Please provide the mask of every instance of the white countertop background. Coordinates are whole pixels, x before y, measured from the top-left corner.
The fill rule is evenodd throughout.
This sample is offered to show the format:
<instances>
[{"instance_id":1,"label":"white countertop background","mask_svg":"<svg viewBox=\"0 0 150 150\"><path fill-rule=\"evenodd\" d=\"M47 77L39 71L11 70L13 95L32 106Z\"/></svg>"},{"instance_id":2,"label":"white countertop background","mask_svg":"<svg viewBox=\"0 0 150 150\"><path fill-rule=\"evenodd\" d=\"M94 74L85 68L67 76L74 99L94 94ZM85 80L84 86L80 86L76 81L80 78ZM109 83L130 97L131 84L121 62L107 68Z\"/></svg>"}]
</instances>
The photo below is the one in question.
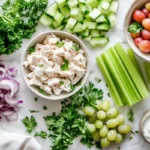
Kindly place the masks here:
<instances>
[{"instance_id":1,"label":"white countertop background","mask_svg":"<svg viewBox=\"0 0 150 150\"><path fill-rule=\"evenodd\" d=\"M4 55L0 57L0 59L4 60L8 63L10 67L16 67L18 70L17 77L16 75L16 80L20 82L20 90L18 94L18 99L23 99L24 103L20 105L18 112L19 118L15 121L9 122L4 119L0 121L0 129L2 129L9 132L13 132L27 134L24 126L21 121L25 116L29 116L33 115L35 116L38 123L37 131L43 130L47 130L44 122L43 117L48 115L52 113L53 112L57 112L57 114L60 110L61 106L59 101L50 101L40 98L39 97L37 102L35 102L33 98L38 97L30 91L24 81L21 72L21 67L20 65L21 61L21 57L24 50L29 41L30 40L24 40L21 49L12 55L8 56ZM94 82L97 87L101 88L104 92L104 99L110 99L112 103L112 105L114 105L113 100L107 96L108 90L106 86L106 84L104 80L98 84L94 81L94 77L98 77L102 79L104 79L103 78L97 65L95 59L96 56L100 54L105 50L118 41L119 41L123 42L127 47L126 41L123 34L123 24L126 13L129 8L131 4L135 0L119 0L120 4L119 9L117 15L117 23L116 28L113 29L108 33L110 41L109 43L106 47L102 48L93 49L86 43L87 47L88 46L91 57L92 70L90 75L89 80ZM133 135L132 132L131 134L126 136L126 138L122 144L118 145L114 144L107 148L104 148L104 150L118 150L118 146L122 150L148 150L150 149L150 145L146 142L140 134ZM140 118L144 111L145 111L150 108L150 98L148 98L133 106L132 109L134 113L135 122L131 123L129 123L133 126L133 131L139 130L139 122ZM78 139L76 139L73 145L69 146L69 150L89 150L87 147L80 144ZM36 138L42 146L44 150L50 150L50 140L48 139L44 140L39 137ZM37 31L33 36L33 37L37 35L42 32L52 30L47 27L44 27L40 25L37 27ZM125 116L129 109L129 107L122 107L118 109L121 111L119 112L124 114ZM29 109L34 110L39 110L40 112L41 113L30 114ZM43 106L47 106L48 110L43 110ZM0 0L0 4L4 2L6 0ZM128 140L131 135L133 138L132 140ZM50 4L55 0L49 0ZM93 150L97 150L94 148L90 149ZM140 62L143 59L139 59Z\"/></svg>"}]
</instances>

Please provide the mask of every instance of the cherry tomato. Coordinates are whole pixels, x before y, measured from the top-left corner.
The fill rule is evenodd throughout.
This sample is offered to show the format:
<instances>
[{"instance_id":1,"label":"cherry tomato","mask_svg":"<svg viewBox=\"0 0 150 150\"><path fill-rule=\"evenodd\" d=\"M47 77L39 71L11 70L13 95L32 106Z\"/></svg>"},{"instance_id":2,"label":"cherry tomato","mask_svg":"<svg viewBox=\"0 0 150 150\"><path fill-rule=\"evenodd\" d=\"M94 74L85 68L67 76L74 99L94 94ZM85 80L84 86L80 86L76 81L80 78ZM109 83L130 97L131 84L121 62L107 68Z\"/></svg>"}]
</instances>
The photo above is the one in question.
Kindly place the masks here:
<instances>
[{"instance_id":1,"label":"cherry tomato","mask_svg":"<svg viewBox=\"0 0 150 150\"><path fill-rule=\"evenodd\" d=\"M148 18L150 18L150 14L149 12Z\"/></svg>"},{"instance_id":2,"label":"cherry tomato","mask_svg":"<svg viewBox=\"0 0 150 150\"><path fill-rule=\"evenodd\" d=\"M142 11L145 15L145 17L148 17L149 13L149 11L145 8L143 8Z\"/></svg>"},{"instance_id":3,"label":"cherry tomato","mask_svg":"<svg viewBox=\"0 0 150 150\"><path fill-rule=\"evenodd\" d=\"M143 41L139 42L139 48L143 53L147 53L150 52L150 41L148 40L141 40Z\"/></svg>"},{"instance_id":4,"label":"cherry tomato","mask_svg":"<svg viewBox=\"0 0 150 150\"><path fill-rule=\"evenodd\" d=\"M145 8L149 11L150 11L150 2L149 2L145 4Z\"/></svg>"},{"instance_id":5,"label":"cherry tomato","mask_svg":"<svg viewBox=\"0 0 150 150\"><path fill-rule=\"evenodd\" d=\"M134 42L136 46L139 46L139 44L143 39L140 37L138 37L134 39Z\"/></svg>"},{"instance_id":6,"label":"cherry tomato","mask_svg":"<svg viewBox=\"0 0 150 150\"><path fill-rule=\"evenodd\" d=\"M135 10L133 14L133 19L136 21L140 23L146 18L144 13L140 10Z\"/></svg>"},{"instance_id":7,"label":"cherry tomato","mask_svg":"<svg viewBox=\"0 0 150 150\"><path fill-rule=\"evenodd\" d=\"M147 18L142 21L142 25L145 29L150 30L150 18Z\"/></svg>"},{"instance_id":8,"label":"cherry tomato","mask_svg":"<svg viewBox=\"0 0 150 150\"><path fill-rule=\"evenodd\" d=\"M140 36L140 33L131 33L132 38L136 38Z\"/></svg>"},{"instance_id":9,"label":"cherry tomato","mask_svg":"<svg viewBox=\"0 0 150 150\"><path fill-rule=\"evenodd\" d=\"M150 31L149 31L145 29L143 30L142 30L141 34L143 39L145 40L149 40L150 38Z\"/></svg>"}]
</instances>

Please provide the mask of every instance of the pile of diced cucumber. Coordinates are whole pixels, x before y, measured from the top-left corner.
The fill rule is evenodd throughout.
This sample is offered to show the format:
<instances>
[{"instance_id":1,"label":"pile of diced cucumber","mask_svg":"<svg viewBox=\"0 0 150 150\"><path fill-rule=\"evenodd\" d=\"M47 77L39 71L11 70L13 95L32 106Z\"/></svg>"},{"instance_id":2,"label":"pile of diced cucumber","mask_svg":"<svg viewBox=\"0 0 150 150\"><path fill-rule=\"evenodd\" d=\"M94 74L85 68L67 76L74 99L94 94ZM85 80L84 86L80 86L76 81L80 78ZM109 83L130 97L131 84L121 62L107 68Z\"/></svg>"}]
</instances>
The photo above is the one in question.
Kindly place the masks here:
<instances>
[{"instance_id":1,"label":"pile of diced cucumber","mask_svg":"<svg viewBox=\"0 0 150 150\"><path fill-rule=\"evenodd\" d=\"M62 30L65 28L66 31L76 34L85 40L89 41L93 47L98 46L102 46L108 43L109 39L105 36L105 32L108 32L109 29L114 27L116 23L116 18L115 13L117 12L118 6L119 5L117 1L111 0L58 0L50 6L45 13L41 16L40 21L43 25L48 26L53 29Z\"/></svg>"}]
</instances>

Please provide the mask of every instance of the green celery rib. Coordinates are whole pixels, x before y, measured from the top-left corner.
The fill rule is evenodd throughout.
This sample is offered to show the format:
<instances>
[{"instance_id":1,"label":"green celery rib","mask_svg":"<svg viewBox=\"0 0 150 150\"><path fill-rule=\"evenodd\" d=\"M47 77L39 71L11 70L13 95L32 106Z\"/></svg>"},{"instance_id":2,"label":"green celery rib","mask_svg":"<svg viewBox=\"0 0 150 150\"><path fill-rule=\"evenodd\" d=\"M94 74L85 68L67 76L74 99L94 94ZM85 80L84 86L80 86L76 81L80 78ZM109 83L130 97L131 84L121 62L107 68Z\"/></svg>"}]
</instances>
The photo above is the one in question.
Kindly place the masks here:
<instances>
[{"instance_id":1,"label":"green celery rib","mask_svg":"<svg viewBox=\"0 0 150 150\"><path fill-rule=\"evenodd\" d=\"M140 94L142 98L143 99L149 96L149 94L145 84L144 84L143 80L140 75L139 73L132 63L132 61L127 57L126 57L127 55L122 46L120 43L116 43L118 44L115 44L115 48L121 59L123 63L126 68L126 69L130 75L132 79L134 84L135 84L135 86L138 90L138 91Z\"/></svg>"},{"instance_id":2,"label":"green celery rib","mask_svg":"<svg viewBox=\"0 0 150 150\"><path fill-rule=\"evenodd\" d=\"M102 57L102 55L97 57L96 56L96 60L98 64L98 65L102 72L107 83L111 94L117 106L122 106L125 104L123 104L120 96L117 89L116 88L116 87L112 79L112 77L111 77L109 72Z\"/></svg>"},{"instance_id":3,"label":"green celery rib","mask_svg":"<svg viewBox=\"0 0 150 150\"><path fill-rule=\"evenodd\" d=\"M131 105L130 104L130 101L131 103L134 99L129 88L128 87L123 77L121 72L120 71L120 70L117 65L116 62L113 57L110 53L109 50L110 52L110 48L107 52L105 52L104 58L105 56L106 63L109 67L109 71L110 69L112 73L112 77L113 75L119 85L121 90L123 94L126 98L127 104Z\"/></svg>"},{"instance_id":4,"label":"green celery rib","mask_svg":"<svg viewBox=\"0 0 150 150\"><path fill-rule=\"evenodd\" d=\"M125 82L125 83L127 86L130 92L130 93L127 94L131 94L133 99L129 99L131 100L127 103L130 105L133 105L131 104L136 103L137 99L141 99L141 97L138 91L135 87L134 83L133 83L131 78L130 77L130 76L127 71L118 54L114 48L111 48L110 53L112 55L114 60L116 64L118 69L119 69L121 76L122 74L123 79Z\"/></svg>"},{"instance_id":5,"label":"green celery rib","mask_svg":"<svg viewBox=\"0 0 150 150\"><path fill-rule=\"evenodd\" d=\"M150 82L150 63L149 62L145 62L143 63L145 74L146 72L146 77L148 81L149 84Z\"/></svg>"}]
</instances>

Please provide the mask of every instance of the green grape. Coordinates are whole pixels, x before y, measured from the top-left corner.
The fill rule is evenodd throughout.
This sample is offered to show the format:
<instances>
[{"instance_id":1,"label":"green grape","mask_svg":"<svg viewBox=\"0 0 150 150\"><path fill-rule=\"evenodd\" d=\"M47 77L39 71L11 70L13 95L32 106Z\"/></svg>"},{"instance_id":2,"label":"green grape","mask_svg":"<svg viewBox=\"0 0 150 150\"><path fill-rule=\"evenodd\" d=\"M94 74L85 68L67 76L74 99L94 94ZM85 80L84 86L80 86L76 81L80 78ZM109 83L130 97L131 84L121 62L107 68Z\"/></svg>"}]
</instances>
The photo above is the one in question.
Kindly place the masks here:
<instances>
[{"instance_id":1,"label":"green grape","mask_svg":"<svg viewBox=\"0 0 150 150\"><path fill-rule=\"evenodd\" d=\"M97 131L93 133L92 136L94 141L99 141L100 139L99 131Z\"/></svg>"},{"instance_id":2,"label":"green grape","mask_svg":"<svg viewBox=\"0 0 150 150\"><path fill-rule=\"evenodd\" d=\"M99 129L103 127L103 122L100 120L96 120L95 122L95 126L98 130Z\"/></svg>"},{"instance_id":3,"label":"green grape","mask_svg":"<svg viewBox=\"0 0 150 150\"><path fill-rule=\"evenodd\" d=\"M106 124L108 128L115 128L118 124L118 120L116 119L111 119L107 121Z\"/></svg>"},{"instance_id":4,"label":"green grape","mask_svg":"<svg viewBox=\"0 0 150 150\"><path fill-rule=\"evenodd\" d=\"M110 108L110 102L108 100L104 100L102 103L102 110L106 111L105 112L109 110Z\"/></svg>"},{"instance_id":5,"label":"green grape","mask_svg":"<svg viewBox=\"0 0 150 150\"><path fill-rule=\"evenodd\" d=\"M107 113L108 118L113 119L111 118L115 118L119 113L117 109L115 108L111 108L107 111L106 115Z\"/></svg>"},{"instance_id":6,"label":"green grape","mask_svg":"<svg viewBox=\"0 0 150 150\"><path fill-rule=\"evenodd\" d=\"M124 124L119 126L118 127L118 132L122 134L126 134L130 132L131 130L131 126L126 124Z\"/></svg>"},{"instance_id":7,"label":"green grape","mask_svg":"<svg viewBox=\"0 0 150 150\"><path fill-rule=\"evenodd\" d=\"M101 140L101 146L104 147L108 147L110 144L110 142L107 138L107 137L103 138Z\"/></svg>"},{"instance_id":8,"label":"green grape","mask_svg":"<svg viewBox=\"0 0 150 150\"><path fill-rule=\"evenodd\" d=\"M94 114L93 116L89 116L88 120L90 123L94 123L97 119L97 116Z\"/></svg>"},{"instance_id":9,"label":"green grape","mask_svg":"<svg viewBox=\"0 0 150 150\"><path fill-rule=\"evenodd\" d=\"M124 115L120 114L115 118L118 120L118 125L122 125L124 122Z\"/></svg>"},{"instance_id":10,"label":"green grape","mask_svg":"<svg viewBox=\"0 0 150 150\"><path fill-rule=\"evenodd\" d=\"M121 143L123 138L122 139L122 135L118 133L117 133L115 141L117 143Z\"/></svg>"},{"instance_id":11,"label":"green grape","mask_svg":"<svg viewBox=\"0 0 150 150\"><path fill-rule=\"evenodd\" d=\"M102 106L102 102L100 100L96 100L95 105L95 107L98 109L96 110L101 110Z\"/></svg>"},{"instance_id":12,"label":"green grape","mask_svg":"<svg viewBox=\"0 0 150 150\"><path fill-rule=\"evenodd\" d=\"M106 137L107 133L108 133L108 129L106 125L105 125L100 129L99 133L100 137Z\"/></svg>"},{"instance_id":13,"label":"green grape","mask_svg":"<svg viewBox=\"0 0 150 150\"><path fill-rule=\"evenodd\" d=\"M106 117L106 113L105 112L101 110L102 111L98 111L97 114L97 118L101 120L104 120Z\"/></svg>"},{"instance_id":14,"label":"green grape","mask_svg":"<svg viewBox=\"0 0 150 150\"><path fill-rule=\"evenodd\" d=\"M116 130L110 130L107 135L108 140L110 141L114 141L116 138L117 133Z\"/></svg>"},{"instance_id":15,"label":"green grape","mask_svg":"<svg viewBox=\"0 0 150 150\"><path fill-rule=\"evenodd\" d=\"M94 124L86 123L86 126L90 133L94 133L96 130L96 128Z\"/></svg>"},{"instance_id":16,"label":"green grape","mask_svg":"<svg viewBox=\"0 0 150 150\"><path fill-rule=\"evenodd\" d=\"M89 106L85 106L83 110L86 115L89 116L93 116L95 111L93 107Z\"/></svg>"}]
</instances>

